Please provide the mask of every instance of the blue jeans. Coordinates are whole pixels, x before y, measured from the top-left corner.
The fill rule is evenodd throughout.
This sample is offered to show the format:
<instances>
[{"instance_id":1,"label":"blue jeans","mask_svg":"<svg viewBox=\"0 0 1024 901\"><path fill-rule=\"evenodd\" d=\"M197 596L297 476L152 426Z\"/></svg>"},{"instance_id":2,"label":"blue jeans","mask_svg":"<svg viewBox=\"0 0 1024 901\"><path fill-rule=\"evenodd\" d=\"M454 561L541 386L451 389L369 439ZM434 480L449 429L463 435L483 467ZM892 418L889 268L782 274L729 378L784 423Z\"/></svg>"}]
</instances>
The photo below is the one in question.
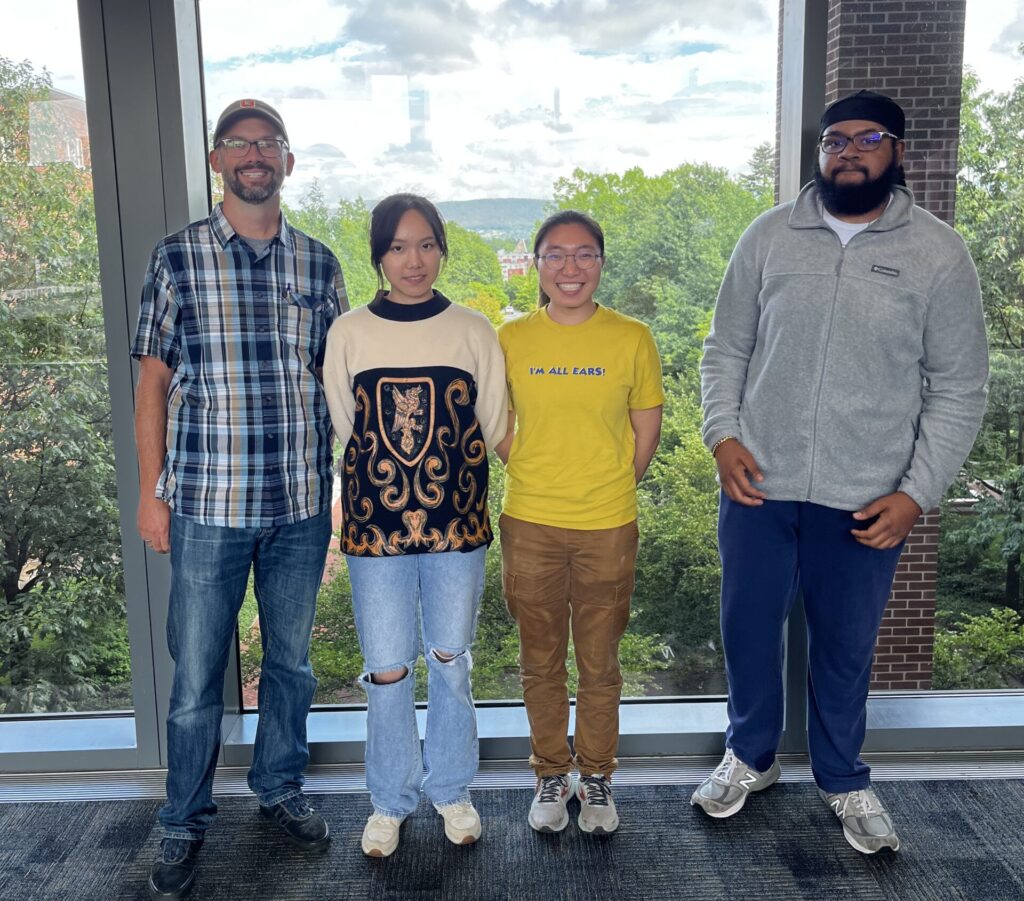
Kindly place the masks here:
<instances>
[{"instance_id":1,"label":"blue jeans","mask_svg":"<svg viewBox=\"0 0 1024 901\"><path fill-rule=\"evenodd\" d=\"M430 553L385 558L346 556L351 582L355 620L367 672L359 680L368 697L366 760L367 785L376 812L402 819L417 808L421 781L428 798L439 807L469 800L468 787L477 770L479 758L476 718L470 679L472 661L470 652L484 581L485 546L473 551ZM420 652L420 620L428 675L428 704L422 757L415 708L415 662ZM369 674L406 669L399 682L374 684ZM444 663L437 655L450 659Z\"/></svg>"},{"instance_id":2,"label":"blue jeans","mask_svg":"<svg viewBox=\"0 0 1024 901\"><path fill-rule=\"evenodd\" d=\"M167 726L168 763L167 802L158 815L166 837L201 839L218 809L211 793L220 744L225 670L251 566L261 622L263 657L258 700L259 719L248 782L261 804L269 806L300 793L308 757L306 718L316 686L308 654L317 596L331 532L329 511L297 523L275 528L235 528L203 525L174 514L171 518L170 550L172 574L167 633L169 650L175 664Z\"/></svg>"}]
</instances>

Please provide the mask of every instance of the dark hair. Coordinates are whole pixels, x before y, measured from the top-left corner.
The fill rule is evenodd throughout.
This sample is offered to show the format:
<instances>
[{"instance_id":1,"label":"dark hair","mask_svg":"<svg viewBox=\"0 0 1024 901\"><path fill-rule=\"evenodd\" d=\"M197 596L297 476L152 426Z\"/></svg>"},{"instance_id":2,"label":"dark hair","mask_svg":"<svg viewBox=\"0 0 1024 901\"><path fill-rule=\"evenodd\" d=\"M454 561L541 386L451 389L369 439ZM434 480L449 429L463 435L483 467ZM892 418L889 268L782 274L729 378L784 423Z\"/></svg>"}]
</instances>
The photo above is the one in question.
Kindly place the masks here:
<instances>
[{"instance_id":1,"label":"dark hair","mask_svg":"<svg viewBox=\"0 0 1024 901\"><path fill-rule=\"evenodd\" d=\"M382 291L385 287L381 261L390 248L402 216L411 209L420 213L431 227L441 253L442 260L447 261L448 249L444 219L433 203L421 196L409 193L399 193L384 198L371 211L369 238L371 262L377 272L378 286Z\"/></svg>"},{"instance_id":2,"label":"dark hair","mask_svg":"<svg viewBox=\"0 0 1024 901\"><path fill-rule=\"evenodd\" d=\"M596 220L587 214L579 211L570 209L557 212L545 219L536 233L533 246L533 252L535 264L539 257L539 250L548 233L553 229L562 225L576 224L582 226L589 231L597 246L602 258L605 250L603 230ZM550 298L541 287L539 291L539 297L538 306L542 307L550 304Z\"/></svg>"}]
</instances>

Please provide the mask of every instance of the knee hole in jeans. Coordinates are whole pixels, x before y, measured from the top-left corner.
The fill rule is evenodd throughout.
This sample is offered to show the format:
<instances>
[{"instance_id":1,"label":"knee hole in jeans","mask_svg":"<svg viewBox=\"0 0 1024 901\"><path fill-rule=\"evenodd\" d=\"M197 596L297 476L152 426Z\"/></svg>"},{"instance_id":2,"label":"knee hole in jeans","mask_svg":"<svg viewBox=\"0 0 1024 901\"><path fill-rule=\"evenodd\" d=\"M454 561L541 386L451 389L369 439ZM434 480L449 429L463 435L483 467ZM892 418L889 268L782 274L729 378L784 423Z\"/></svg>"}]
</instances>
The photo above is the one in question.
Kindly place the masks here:
<instances>
[{"instance_id":1,"label":"knee hole in jeans","mask_svg":"<svg viewBox=\"0 0 1024 901\"><path fill-rule=\"evenodd\" d=\"M408 675L409 671L408 667L402 666L401 668L380 672L369 673L367 680L375 684L392 684L400 681Z\"/></svg>"},{"instance_id":2,"label":"knee hole in jeans","mask_svg":"<svg viewBox=\"0 0 1024 901\"><path fill-rule=\"evenodd\" d=\"M431 656L440 663L445 664L450 664L460 657L465 655L466 651L465 650L452 653L444 652L440 651L433 647L430 651Z\"/></svg>"}]
</instances>

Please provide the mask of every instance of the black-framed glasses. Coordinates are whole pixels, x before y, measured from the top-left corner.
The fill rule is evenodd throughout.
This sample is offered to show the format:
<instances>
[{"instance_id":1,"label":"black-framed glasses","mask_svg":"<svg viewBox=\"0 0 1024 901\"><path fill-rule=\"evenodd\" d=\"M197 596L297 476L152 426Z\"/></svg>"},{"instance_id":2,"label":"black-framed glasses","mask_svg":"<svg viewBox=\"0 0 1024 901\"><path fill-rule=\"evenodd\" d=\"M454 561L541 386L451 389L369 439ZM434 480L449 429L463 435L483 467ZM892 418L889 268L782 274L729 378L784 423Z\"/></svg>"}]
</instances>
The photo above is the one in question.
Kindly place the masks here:
<instances>
[{"instance_id":1,"label":"black-framed glasses","mask_svg":"<svg viewBox=\"0 0 1024 901\"><path fill-rule=\"evenodd\" d=\"M240 138L223 138L214 147L223 147L229 157L240 158L247 155L251 146L256 146L258 153L264 157L280 157L288 144L282 139L260 139L252 141Z\"/></svg>"},{"instance_id":2,"label":"black-framed glasses","mask_svg":"<svg viewBox=\"0 0 1024 901\"><path fill-rule=\"evenodd\" d=\"M565 265L567 259L571 257L575 260L575 264L579 269L584 270L592 268L597 260L601 258L602 254L591 251L580 251L570 254L559 252L552 252L539 256L538 259L542 261L552 270L561 270Z\"/></svg>"},{"instance_id":3,"label":"black-framed glasses","mask_svg":"<svg viewBox=\"0 0 1024 901\"><path fill-rule=\"evenodd\" d=\"M868 131L849 136L835 131L822 136L819 141L819 145L822 151L827 154L837 154L845 150L851 142L858 151L865 152L871 152L879 148L884 138L891 138L896 141L900 140L897 135L884 131Z\"/></svg>"}]
</instances>

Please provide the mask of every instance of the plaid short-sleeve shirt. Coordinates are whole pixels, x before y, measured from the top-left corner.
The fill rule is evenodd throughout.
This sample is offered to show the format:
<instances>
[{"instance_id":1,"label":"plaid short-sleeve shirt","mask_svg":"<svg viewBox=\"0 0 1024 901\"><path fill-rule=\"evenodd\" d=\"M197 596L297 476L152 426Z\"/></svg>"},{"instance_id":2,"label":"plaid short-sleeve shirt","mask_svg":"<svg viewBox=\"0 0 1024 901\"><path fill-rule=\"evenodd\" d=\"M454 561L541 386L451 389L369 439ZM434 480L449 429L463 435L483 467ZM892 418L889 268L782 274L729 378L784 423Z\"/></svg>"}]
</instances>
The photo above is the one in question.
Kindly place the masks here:
<instances>
[{"instance_id":1,"label":"plaid short-sleeve shirt","mask_svg":"<svg viewBox=\"0 0 1024 901\"><path fill-rule=\"evenodd\" d=\"M318 370L322 366L326 335L334 319L348 307L340 265L327 247L288 225L283 214L278 234L258 254L232 229L219 204L209 217L163 239L154 250L144 281L138 327L131 353L134 357L155 356L173 370L168 396L167 453L155 495L168 502L177 514L208 525L261 528L290 524L325 511L331 504L331 425Z\"/></svg>"}]
</instances>

